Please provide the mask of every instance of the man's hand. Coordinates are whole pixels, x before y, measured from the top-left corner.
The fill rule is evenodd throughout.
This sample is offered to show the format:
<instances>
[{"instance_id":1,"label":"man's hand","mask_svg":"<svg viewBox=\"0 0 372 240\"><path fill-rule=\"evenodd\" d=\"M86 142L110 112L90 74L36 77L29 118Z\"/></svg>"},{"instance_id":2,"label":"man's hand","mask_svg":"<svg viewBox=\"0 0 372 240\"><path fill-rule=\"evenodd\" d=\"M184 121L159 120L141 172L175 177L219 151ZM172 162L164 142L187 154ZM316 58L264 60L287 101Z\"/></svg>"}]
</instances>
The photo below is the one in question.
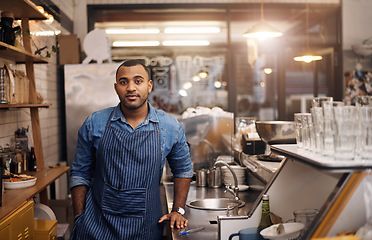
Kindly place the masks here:
<instances>
[{"instance_id":1,"label":"man's hand","mask_svg":"<svg viewBox=\"0 0 372 240\"><path fill-rule=\"evenodd\" d=\"M179 229L183 229L183 228L187 227L189 221L180 214L176 212L172 212L168 214L162 216L158 222L161 223L161 222L169 220L170 222L170 228L172 229L175 227Z\"/></svg>"}]
</instances>

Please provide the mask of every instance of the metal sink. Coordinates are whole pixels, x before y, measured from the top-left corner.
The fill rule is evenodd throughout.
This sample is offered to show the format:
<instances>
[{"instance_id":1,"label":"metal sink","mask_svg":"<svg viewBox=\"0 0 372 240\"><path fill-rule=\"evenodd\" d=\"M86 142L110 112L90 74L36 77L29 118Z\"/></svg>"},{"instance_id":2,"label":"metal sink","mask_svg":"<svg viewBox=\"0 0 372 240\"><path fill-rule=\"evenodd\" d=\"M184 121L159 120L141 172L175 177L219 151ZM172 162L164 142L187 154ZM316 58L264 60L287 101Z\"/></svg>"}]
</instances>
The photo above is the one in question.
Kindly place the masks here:
<instances>
[{"instance_id":1,"label":"metal sink","mask_svg":"<svg viewBox=\"0 0 372 240\"><path fill-rule=\"evenodd\" d=\"M205 199L199 199L193 200L185 204L189 207L194 209L207 210L222 211L227 210L228 203L229 204L234 204L238 205L239 208L244 206L245 202L240 200L236 200L227 198L207 198Z\"/></svg>"}]
</instances>

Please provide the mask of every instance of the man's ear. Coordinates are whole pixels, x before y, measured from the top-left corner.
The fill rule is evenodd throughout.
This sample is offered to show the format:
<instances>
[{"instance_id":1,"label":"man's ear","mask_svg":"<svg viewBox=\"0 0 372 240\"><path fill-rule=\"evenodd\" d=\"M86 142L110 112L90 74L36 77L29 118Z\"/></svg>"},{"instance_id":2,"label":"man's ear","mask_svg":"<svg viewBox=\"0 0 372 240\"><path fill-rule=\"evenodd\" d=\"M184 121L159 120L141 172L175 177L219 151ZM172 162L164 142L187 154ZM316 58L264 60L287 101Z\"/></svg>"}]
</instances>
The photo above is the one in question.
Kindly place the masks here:
<instances>
[{"instance_id":1,"label":"man's ear","mask_svg":"<svg viewBox=\"0 0 372 240\"><path fill-rule=\"evenodd\" d=\"M152 92L153 84L153 82L150 78L148 83L149 85L148 84L149 87L149 93Z\"/></svg>"},{"instance_id":2,"label":"man's ear","mask_svg":"<svg viewBox=\"0 0 372 240\"><path fill-rule=\"evenodd\" d=\"M115 81L114 86L115 91L117 94L117 83Z\"/></svg>"}]
</instances>

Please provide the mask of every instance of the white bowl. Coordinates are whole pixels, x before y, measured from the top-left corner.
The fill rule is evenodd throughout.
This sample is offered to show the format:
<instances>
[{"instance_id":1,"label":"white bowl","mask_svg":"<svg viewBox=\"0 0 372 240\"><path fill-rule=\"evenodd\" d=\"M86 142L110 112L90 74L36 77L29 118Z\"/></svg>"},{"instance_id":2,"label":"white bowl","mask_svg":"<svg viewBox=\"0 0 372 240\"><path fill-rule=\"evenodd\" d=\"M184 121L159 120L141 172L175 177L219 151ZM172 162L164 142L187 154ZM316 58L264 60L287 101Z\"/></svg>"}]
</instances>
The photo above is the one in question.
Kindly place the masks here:
<instances>
[{"instance_id":1,"label":"white bowl","mask_svg":"<svg viewBox=\"0 0 372 240\"><path fill-rule=\"evenodd\" d=\"M18 189L30 187L36 184L37 177L33 179L23 181L15 182L4 182L4 188L7 189Z\"/></svg>"},{"instance_id":2,"label":"white bowl","mask_svg":"<svg viewBox=\"0 0 372 240\"><path fill-rule=\"evenodd\" d=\"M297 238L300 234L302 229L304 228L304 224L302 223L295 222L293 223L283 223L284 228L284 232L280 234L278 234L276 230L279 225L280 224L276 224L262 230L260 233L263 237L267 239L280 240L288 240Z\"/></svg>"},{"instance_id":3,"label":"white bowl","mask_svg":"<svg viewBox=\"0 0 372 240\"><path fill-rule=\"evenodd\" d=\"M372 54L372 44L354 44L353 46L352 44L352 49L356 54L361 56L366 57Z\"/></svg>"}]
</instances>

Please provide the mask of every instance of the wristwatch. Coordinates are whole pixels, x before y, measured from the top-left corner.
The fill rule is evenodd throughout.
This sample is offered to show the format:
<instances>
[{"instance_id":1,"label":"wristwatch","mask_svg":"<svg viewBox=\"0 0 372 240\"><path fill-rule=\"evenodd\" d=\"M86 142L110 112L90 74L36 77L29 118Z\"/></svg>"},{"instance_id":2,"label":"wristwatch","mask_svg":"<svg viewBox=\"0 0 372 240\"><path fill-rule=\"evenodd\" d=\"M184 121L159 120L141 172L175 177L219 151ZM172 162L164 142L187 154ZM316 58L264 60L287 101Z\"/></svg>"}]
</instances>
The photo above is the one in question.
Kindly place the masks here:
<instances>
[{"instance_id":1,"label":"wristwatch","mask_svg":"<svg viewBox=\"0 0 372 240\"><path fill-rule=\"evenodd\" d=\"M178 209L173 210L173 212L176 212L183 216L185 213L185 209L181 207L176 208Z\"/></svg>"}]
</instances>

